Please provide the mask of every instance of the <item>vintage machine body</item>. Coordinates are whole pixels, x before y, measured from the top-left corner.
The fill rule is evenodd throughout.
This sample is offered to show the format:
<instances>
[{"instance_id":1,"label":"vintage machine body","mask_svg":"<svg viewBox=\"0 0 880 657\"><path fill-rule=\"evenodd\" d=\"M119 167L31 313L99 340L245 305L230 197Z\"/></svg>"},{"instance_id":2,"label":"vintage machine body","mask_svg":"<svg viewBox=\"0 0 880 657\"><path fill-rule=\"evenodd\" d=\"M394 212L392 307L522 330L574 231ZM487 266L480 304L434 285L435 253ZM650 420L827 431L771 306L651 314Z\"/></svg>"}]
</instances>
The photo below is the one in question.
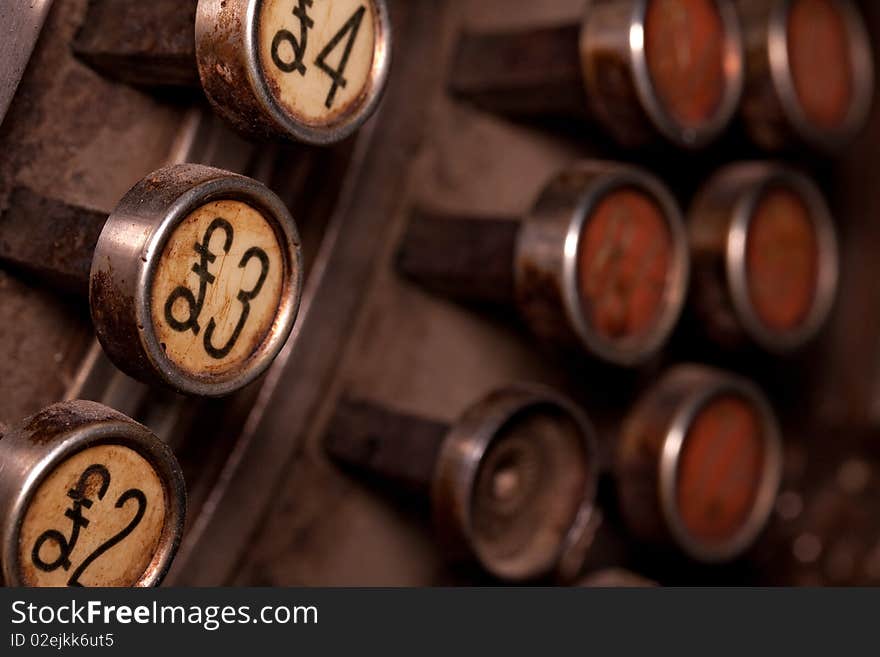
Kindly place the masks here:
<instances>
[{"instance_id":1,"label":"vintage machine body","mask_svg":"<svg viewBox=\"0 0 880 657\"><path fill-rule=\"evenodd\" d=\"M0 5L0 20L15 36L0 43L0 471L0 572L5 585L277 585L410 586L533 583L568 585L880 585L880 308L877 303L880 197L873 175L880 165L880 112L872 77L880 40L880 4L850 0L484 0L44 0ZM825 43L827 59L815 63L804 43Z\"/></svg>"}]
</instances>

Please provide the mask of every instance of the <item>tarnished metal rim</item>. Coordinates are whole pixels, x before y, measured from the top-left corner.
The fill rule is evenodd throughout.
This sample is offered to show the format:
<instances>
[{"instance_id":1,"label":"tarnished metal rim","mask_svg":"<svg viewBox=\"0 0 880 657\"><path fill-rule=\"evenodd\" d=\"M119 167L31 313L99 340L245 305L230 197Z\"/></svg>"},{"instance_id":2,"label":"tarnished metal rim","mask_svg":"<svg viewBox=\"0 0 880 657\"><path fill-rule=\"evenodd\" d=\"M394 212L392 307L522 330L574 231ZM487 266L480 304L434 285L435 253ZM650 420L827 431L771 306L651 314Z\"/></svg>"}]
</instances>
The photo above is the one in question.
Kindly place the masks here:
<instances>
[{"instance_id":1,"label":"tarnished metal rim","mask_svg":"<svg viewBox=\"0 0 880 657\"><path fill-rule=\"evenodd\" d=\"M850 141L866 122L872 103L874 81L873 62L870 41L864 24L857 10L848 0L843 0L835 3L835 8L842 12L848 34L850 46L850 56L854 71L854 95L847 116L838 128L831 130L818 128L809 122L800 105L791 74L788 49L787 26L789 13L794 0L784 0L775 4L768 18L767 49L772 83L786 118L801 137L811 144L827 150L838 149Z\"/></svg>"},{"instance_id":2,"label":"tarnished metal rim","mask_svg":"<svg viewBox=\"0 0 880 657\"><path fill-rule=\"evenodd\" d=\"M0 19L9 30L0 45L0 118L1 125L12 102L16 91L27 66L54 0L32 0L28 2L10 2L0 10Z\"/></svg>"},{"instance_id":3,"label":"tarnished metal rim","mask_svg":"<svg viewBox=\"0 0 880 657\"><path fill-rule=\"evenodd\" d=\"M537 385L515 385L491 394L468 409L451 428L442 445L435 468L431 494L435 520L440 528L454 531L453 541L462 541L485 569L494 576L507 580L529 580L552 573L568 548L579 543L580 533L589 529L589 523L584 521L594 513L594 503L598 482L598 443L591 424L584 413L575 405L549 388ZM472 504L475 483L486 451L501 431L525 412L546 407L562 411L574 421L579 430L585 455L584 464L586 481L582 499L554 557L533 571L525 572L506 571L483 554L471 539L473 532Z\"/></svg>"},{"instance_id":4,"label":"tarnished metal rim","mask_svg":"<svg viewBox=\"0 0 880 657\"><path fill-rule=\"evenodd\" d=\"M562 275L564 305L571 326L588 351L611 363L626 366L635 366L647 360L661 349L678 322L685 302L690 272L690 259L687 235L677 203L656 178L633 167L622 166L595 178L585 190L571 220L565 240ZM578 255L585 225L596 205L610 192L625 187L633 187L645 191L658 203L669 229L673 248L672 261L673 267L666 289L662 312L655 326L648 335L626 341L611 341L597 334L589 324L579 291L578 277L579 271Z\"/></svg>"},{"instance_id":5,"label":"tarnished metal rim","mask_svg":"<svg viewBox=\"0 0 880 657\"><path fill-rule=\"evenodd\" d=\"M262 71L259 40L260 34L259 22L260 11L263 0L250 0L245 15L244 57L250 86L260 106L279 125L283 126L290 135L302 142L319 145L327 145L343 140L355 132L377 108L386 87L391 65L392 33L390 18L385 0L372 0L376 9L374 56L368 85L363 94L364 100L356 106L355 111L345 113L336 121L330 124L319 124L308 126L295 122L278 103L270 91Z\"/></svg>"},{"instance_id":6,"label":"tarnished metal rim","mask_svg":"<svg viewBox=\"0 0 880 657\"><path fill-rule=\"evenodd\" d=\"M645 24L649 0L635 0L630 24L629 53L636 91L646 114L661 134L674 143L687 148L702 148L715 139L726 129L738 108L744 91L745 75L743 38L738 17L732 3L713 1L721 18L725 35L724 40L724 64L725 86L723 96L713 117L698 128L685 127L679 124L659 102L648 67L645 46L646 33Z\"/></svg>"},{"instance_id":7,"label":"tarnished metal rim","mask_svg":"<svg viewBox=\"0 0 880 657\"><path fill-rule=\"evenodd\" d=\"M286 206L273 192L257 181L238 175L211 179L196 185L177 198L165 214L161 224L155 228L144 247L138 270L135 304L135 314L142 347L157 374L168 385L175 389L192 395L213 397L226 395L243 387L257 378L267 369L286 341L291 331L298 312L303 284L303 265L298 230ZM151 292L154 274L168 241L178 225L199 207L216 200L236 200L244 202L258 209L276 233L281 246L287 270L284 277L279 309L263 343L237 373L221 377L198 379L185 373L170 360L162 349L153 325ZM263 361L254 366L256 360ZM286 252L282 248L288 244Z\"/></svg>"},{"instance_id":8,"label":"tarnished metal rim","mask_svg":"<svg viewBox=\"0 0 880 657\"><path fill-rule=\"evenodd\" d=\"M661 511L665 522L674 540L689 556L702 562L717 563L732 560L749 547L765 525L772 511L780 482L782 466L782 445L777 420L763 394L750 381L730 375L721 375L709 370L700 371L702 382L679 406L674 415L662 446L659 463L658 491ZM756 408L762 423L762 437L764 442L763 469L758 491L750 515L739 531L730 539L717 545L708 545L694 538L687 529L679 511L676 499L678 468L685 439L694 419L711 402L722 395L733 395L744 399Z\"/></svg>"},{"instance_id":9,"label":"tarnished metal rim","mask_svg":"<svg viewBox=\"0 0 880 657\"><path fill-rule=\"evenodd\" d=\"M45 478L52 473L57 465L83 450L101 445L117 445L130 448L144 458L155 470L162 484L166 497L166 514L159 542L154 557L134 586L150 587L159 585L169 570L179 545L184 526L186 510L186 490L183 474L170 448L159 440L145 427L133 421L105 420L99 423L79 427L60 435L56 441L46 447L46 453L30 471L10 504L3 534L8 537L3 546L3 580L7 586L21 586L18 550L21 525L32 498ZM4 448L14 449L18 441L27 440L21 434L21 429L16 428L3 436Z\"/></svg>"},{"instance_id":10,"label":"tarnished metal rim","mask_svg":"<svg viewBox=\"0 0 880 657\"><path fill-rule=\"evenodd\" d=\"M787 353L801 347L819 332L830 314L835 300L839 274L839 258L837 241L834 226L828 206L817 188L806 176L786 167L760 163L754 165L763 178L738 199L728 233L725 249L725 266L731 299L738 317L749 336L770 352ZM750 299L746 258L749 228L757 205L767 189L776 185L793 189L805 202L816 233L819 267L813 304L805 321L797 329L783 333L770 331L759 318Z\"/></svg>"}]
</instances>

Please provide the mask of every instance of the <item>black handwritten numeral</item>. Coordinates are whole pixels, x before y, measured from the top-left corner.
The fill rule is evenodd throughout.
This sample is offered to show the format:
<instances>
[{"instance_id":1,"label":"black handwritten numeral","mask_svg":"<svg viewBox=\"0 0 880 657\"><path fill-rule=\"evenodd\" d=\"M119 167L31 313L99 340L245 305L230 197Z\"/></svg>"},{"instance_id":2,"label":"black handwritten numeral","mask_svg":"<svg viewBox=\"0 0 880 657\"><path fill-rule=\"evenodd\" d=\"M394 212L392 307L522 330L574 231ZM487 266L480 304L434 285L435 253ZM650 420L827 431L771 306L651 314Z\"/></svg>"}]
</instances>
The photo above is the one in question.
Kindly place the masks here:
<instances>
[{"instance_id":1,"label":"black handwritten numeral","mask_svg":"<svg viewBox=\"0 0 880 657\"><path fill-rule=\"evenodd\" d=\"M106 466L99 464L92 464L81 473L76 486L67 493L72 502L71 508L65 511L65 516L72 521L71 533L69 539L56 529L50 529L42 533L36 540L31 553L31 560L37 568L45 572L52 572L60 567L67 571L72 567L70 556L73 552L79 539L81 530L89 527L90 521L82 515L82 508L89 509L93 506L93 500L86 495L86 487L95 476L101 480L97 493L98 500L103 500L111 481L110 473ZM131 521L119 532L103 543L84 559L73 572L67 582L70 587L82 587L79 579L89 566L110 549L125 539L142 521L147 509L147 499L145 493L138 489L128 489L115 502L115 509L122 509L130 499L137 502L137 510ZM55 543L59 551L59 555L54 561L46 562L41 555L42 547L49 542Z\"/></svg>"},{"instance_id":2,"label":"black handwritten numeral","mask_svg":"<svg viewBox=\"0 0 880 657\"><path fill-rule=\"evenodd\" d=\"M308 42L308 31L314 26L314 22L308 15L308 9L313 5L313 0L298 0L297 6L295 6L292 12L295 17L299 19L300 27L300 34L298 40L291 31L282 29L275 34L271 47L271 56L274 64L282 71L286 73L297 72L304 77L308 69L303 62ZM293 52L294 57L292 61L287 62L282 59L279 52L280 45L285 42L289 44Z\"/></svg>"},{"instance_id":3,"label":"black handwritten numeral","mask_svg":"<svg viewBox=\"0 0 880 657\"><path fill-rule=\"evenodd\" d=\"M251 247L244 254L238 266L243 269L253 258L257 258L261 265L261 271L258 281L250 291L240 290L237 296L238 301L242 304L242 310L233 333L225 345L220 348L214 347L212 340L216 325L215 320L212 316L204 336L204 346L207 353L215 359L221 359L228 355L236 343L247 320L250 312L250 302L258 296L264 284L269 272L270 261L266 252L258 247Z\"/></svg>"},{"instance_id":4,"label":"black handwritten numeral","mask_svg":"<svg viewBox=\"0 0 880 657\"><path fill-rule=\"evenodd\" d=\"M209 225L201 242L194 245L193 249L200 259L198 263L194 264L191 271L199 277L199 288L197 294L183 284L174 289L167 299L164 308L165 320L172 329L179 332L192 331L194 335L198 336L202 328L198 321L203 309L208 285L215 283L216 277L210 272L209 265L216 261L217 255L210 250L210 243L215 232L222 231L224 235L223 252L229 254L234 240L234 229L228 221L218 217ZM204 349L209 356L218 360L227 356L234 347L240 336L250 314L250 304L260 293L270 270L270 259L264 250L258 247L251 247L244 254L239 263L239 268L244 269L253 258L260 260L261 268L259 279L251 290L240 290L237 295L237 300L243 305L236 327L226 344L221 347L214 346L213 339L217 324L214 316L210 319L203 336ZM184 321L179 319L174 314L175 304L182 300L186 305L188 313Z\"/></svg>"},{"instance_id":5,"label":"black handwritten numeral","mask_svg":"<svg viewBox=\"0 0 880 657\"><path fill-rule=\"evenodd\" d=\"M65 537L60 531L53 529L43 532L36 540L31 552L31 560L37 568L45 572L51 572L62 566L65 571L71 567L70 556L74 550L79 539L80 531L88 527L91 521L83 515L82 508L90 509L94 502L86 496L86 487L91 479L95 476L99 477L101 481L98 491L98 499L102 500L110 484L110 473L105 466L95 463L84 470L75 487L67 492L67 496L72 500L71 508L65 511L65 516L72 522L70 537ZM41 557L43 545L50 542L58 546L59 556L53 561L47 562Z\"/></svg>"},{"instance_id":6,"label":"black handwritten numeral","mask_svg":"<svg viewBox=\"0 0 880 657\"><path fill-rule=\"evenodd\" d=\"M67 584L72 587L82 587L79 578L91 564L110 549L125 539L138 525L144 517L147 506L147 498L143 491L136 489L129 489L120 496L115 504L116 509L122 509L128 501L134 499L137 504L137 511L131 521L120 531L102 544L83 560L70 577Z\"/></svg>"},{"instance_id":7,"label":"black handwritten numeral","mask_svg":"<svg viewBox=\"0 0 880 657\"><path fill-rule=\"evenodd\" d=\"M332 107L338 88L347 86L347 81L344 75L353 46L356 40L367 8L362 5L349 19L318 55L315 64L334 81L325 100L325 105L328 109ZM337 70L327 64L326 59L337 47L346 35L349 35Z\"/></svg>"},{"instance_id":8,"label":"black handwritten numeral","mask_svg":"<svg viewBox=\"0 0 880 657\"><path fill-rule=\"evenodd\" d=\"M210 242L216 230L222 230L225 235L223 249L224 253L228 253L231 247L234 235L233 229L229 222L221 218L216 218L208 227L201 243L194 244L193 250L201 257L200 262L193 265L192 270L199 278L199 285L198 298L187 286L180 286L173 290L167 300L164 308L165 320L173 330L180 332L192 331L194 335L198 335L201 327L198 322L204 303L207 286L215 282L215 276L209 272L208 265L213 263L217 257L210 249ZM188 310L187 318L183 321L178 320L174 314L174 307L177 300L182 300L186 303Z\"/></svg>"}]
</instances>

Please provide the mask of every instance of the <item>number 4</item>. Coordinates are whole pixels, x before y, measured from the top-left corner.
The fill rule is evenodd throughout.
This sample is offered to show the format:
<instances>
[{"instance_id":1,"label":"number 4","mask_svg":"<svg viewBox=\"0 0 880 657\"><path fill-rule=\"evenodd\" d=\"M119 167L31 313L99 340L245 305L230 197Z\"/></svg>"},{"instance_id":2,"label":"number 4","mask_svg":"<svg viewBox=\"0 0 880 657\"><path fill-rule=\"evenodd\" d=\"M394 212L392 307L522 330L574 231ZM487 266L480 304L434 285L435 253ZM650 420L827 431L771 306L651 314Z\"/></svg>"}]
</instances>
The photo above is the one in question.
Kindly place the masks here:
<instances>
[{"instance_id":1,"label":"number 4","mask_svg":"<svg viewBox=\"0 0 880 657\"><path fill-rule=\"evenodd\" d=\"M325 102L325 105L329 110L332 106L339 87L345 87L347 83L344 73L354 44L356 40L366 9L362 5L349 19L319 54L315 62L316 66L326 73L334 81L331 87ZM348 38L338 68L334 69L326 62L326 58L334 51L347 34Z\"/></svg>"}]
</instances>

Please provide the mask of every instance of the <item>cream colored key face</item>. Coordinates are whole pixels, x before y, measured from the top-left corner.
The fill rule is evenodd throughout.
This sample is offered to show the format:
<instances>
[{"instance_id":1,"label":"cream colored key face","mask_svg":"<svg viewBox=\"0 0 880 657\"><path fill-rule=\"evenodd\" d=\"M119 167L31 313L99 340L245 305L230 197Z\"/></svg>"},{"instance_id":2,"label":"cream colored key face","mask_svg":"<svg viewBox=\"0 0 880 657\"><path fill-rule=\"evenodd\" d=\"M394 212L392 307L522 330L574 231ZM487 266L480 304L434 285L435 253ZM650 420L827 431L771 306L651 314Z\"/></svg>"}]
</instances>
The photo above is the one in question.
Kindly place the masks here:
<instances>
[{"instance_id":1,"label":"cream colored key face","mask_svg":"<svg viewBox=\"0 0 880 657\"><path fill-rule=\"evenodd\" d=\"M347 116L358 112L369 96L375 54L378 13L374 0L265 0L260 4L259 35L260 63L270 92L277 104L295 121L311 126L325 126L339 122Z\"/></svg>"},{"instance_id":2,"label":"cream colored key face","mask_svg":"<svg viewBox=\"0 0 880 657\"><path fill-rule=\"evenodd\" d=\"M133 586L140 580L159 549L166 516L167 502L160 478L149 462L131 448L119 445L103 444L79 451L60 463L42 482L32 497L22 523L19 544L19 561L24 585L44 587L85 586Z\"/></svg>"},{"instance_id":3,"label":"cream colored key face","mask_svg":"<svg viewBox=\"0 0 880 657\"><path fill-rule=\"evenodd\" d=\"M220 200L208 203L195 210L178 225L170 237L154 275L151 296L152 318L156 336L170 362L191 377L206 379L227 374L243 366L262 346L274 324L280 304L284 278L284 266L281 248L274 230L261 213L249 205L238 200Z\"/></svg>"},{"instance_id":4,"label":"cream colored key face","mask_svg":"<svg viewBox=\"0 0 880 657\"><path fill-rule=\"evenodd\" d=\"M147 383L164 385L184 394L217 397L239 390L264 373L277 356L289 336L298 312L303 280L300 240L296 225L283 201L260 182L225 171L188 163L159 169L140 181L121 199L106 221L93 254L89 283L90 310L98 339L112 361L129 375Z\"/></svg>"}]
</instances>

